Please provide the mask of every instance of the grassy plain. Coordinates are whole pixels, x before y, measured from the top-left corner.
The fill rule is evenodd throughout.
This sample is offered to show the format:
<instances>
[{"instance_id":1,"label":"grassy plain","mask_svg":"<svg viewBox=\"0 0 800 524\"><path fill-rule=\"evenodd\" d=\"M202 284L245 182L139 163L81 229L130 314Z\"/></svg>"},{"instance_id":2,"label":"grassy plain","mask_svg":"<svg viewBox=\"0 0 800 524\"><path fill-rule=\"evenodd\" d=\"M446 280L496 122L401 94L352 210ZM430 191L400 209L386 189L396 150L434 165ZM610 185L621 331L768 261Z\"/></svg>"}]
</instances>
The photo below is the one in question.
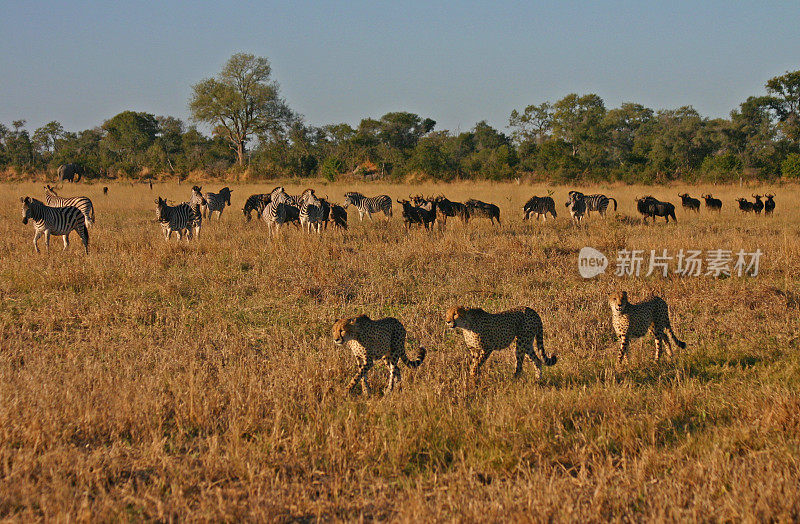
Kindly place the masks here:
<instances>
[{"instance_id":1,"label":"grassy plain","mask_svg":"<svg viewBox=\"0 0 800 524\"><path fill-rule=\"evenodd\" d=\"M693 196L710 190L725 201L722 214L688 214L678 207L678 224L641 225L632 197L648 192L678 204L683 187L595 187L619 200L618 216L602 220L593 214L580 229L569 224L563 205L568 187L554 188L559 218L544 224L521 221L521 206L532 194L546 195L546 186L476 183L413 186L313 183L317 193L339 202L350 188L372 194L444 193L454 200L476 197L500 205L504 225L448 223L446 232L403 231L398 204L393 219L360 222L351 210L349 232L307 236L291 227L271 241L262 222L244 223L240 210L246 196L275 186L235 185L232 204L220 221L205 221L200 240L189 244L164 241L155 219L155 195L181 201L189 198L188 184L112 185L106 197L98 185L67 185L61 193L90 195L98 214L86 257L75 234L67 255L56 238L50 255L33 253L31 225L22 226L19 196L43 196L41 184L3 184L0 193L0 518L78 520L386 520L419 521L800 520L800 242L800 187L776 187L778 209L772 218L742 216L732 199L755 191L736 187L689 187ZM495 310L529 304L544 318L546 348L560 357L537 384L528 361L522 379L513 380L513 351L498 352L488 362L478 386L471 385L463 339L444 329L444 310L455 303ZM343 389L357 369L353 357L331 343L329 331L336 318L358 314L399 317L410 333L409 354L422 342L429 357L418 370L403 369L401 388L388 396L349 397ZM728 249L764 252L758 277L618 277L613 274L616 250ZM617 369L607 294L622 287L637 301L653 291L668 300L675 333L689 345L674 358L652 363L653 337L633 343L629 368ZM577 254L582 246L593 246L610 257L608 274L586 281L577 272ZM379 363L369 376L374 390L381 392L387 373ZM290 194L303 189L287 181Z\"/></svg>"}]
</instances>

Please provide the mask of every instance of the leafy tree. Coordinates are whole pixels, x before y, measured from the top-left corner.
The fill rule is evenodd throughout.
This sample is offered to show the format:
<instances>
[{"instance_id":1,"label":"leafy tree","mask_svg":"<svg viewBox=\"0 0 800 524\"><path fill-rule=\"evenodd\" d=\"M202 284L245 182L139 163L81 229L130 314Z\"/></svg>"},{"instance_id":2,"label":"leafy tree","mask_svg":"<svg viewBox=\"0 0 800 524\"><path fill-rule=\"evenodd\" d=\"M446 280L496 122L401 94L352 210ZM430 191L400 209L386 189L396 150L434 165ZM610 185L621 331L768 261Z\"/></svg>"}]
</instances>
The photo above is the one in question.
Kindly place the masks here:
<instances>
[{"instance_id":1,"label":"leafy tree","mask_svg":"<svg viewBox=\"0 0 800 524\"><path fill-rule=\"evenodd\" d=\"M782 175L788 178L795 179L800 179L800 154L796 153L790 153L782 163L781 168Z\"/></svg>"},{"instance_id":2,"label":"leafy tree","mask_svg":"<svg viewBox=\"0 0 800 524\"><path fill-rule=\"evenodd\" d=\"M63 136L64 132L63 126L58 121L52 121L34 131L33 142L39 151L47 155L51 155L55 153L57 146L58 140Z\"/></svg>"},{"instance_id":3,"label":"leafy tree","mask_svg":"<svg viewBox=\"0 0 800 524\"><path fill-rule=\"evenodd\" d=\"M390 147L403 151L411 149L415 146L420 138L431 131L435 126L436 122L429 118L422 119L421 117L415 114L406 112L394 112L386 114L380 119L378 136L381 141Z\"/></svg>"},{"instance_id":4,"label":"leafy tree","mask_svg":"<svg viewBox=\"0 0 800 524\"><path fill-rule=\"evenodd\" d=\"M602 142L603 136L603 118L605 114L605 108L603 100L598 96L594 94L579 96L573 93L568 95L554 104L553 124L554 136L563 140L572 146L572 153L574 157L584 149Z\"/></svg>"},{"instance_id":5,"label":"leafy tree","mask_svg":"<svg viewBox=\"0 0 800 524\"><path fill-rule=\"evenodd\" d=\"M214 126L214 134L223 137L236 153L238 165L244 165L246 144L254 133L265 137L269 132L282 132L293 117L292 112L280 96L278 83L271 80L271 67L267 59L244 53L233 54L217 77L204 80L192 87L193 92L190 102L190 108L193 118L197 121L209 123Z\"/></svg>"},{"instance_id":6,"label":"leafy tree","mask_svg":"<svg viewBox=\"0 0 800 524\"><path fill-rule=\"evenodd\" d=\"M769 95L766 100L770 107L775 113L780 123L780 128L784 136L797 143L800 139L800 71L793 71L771 79L765 84Z\"/></svg>"},{"instance_id":7,"label":"leafy tree","mask_svg":"<svg viewBox=\"0 0 800 524\"><path fill-rule=\"evenodd\" d=\"M553 121L553 106L548 102L544 102L539 105L528 105L521 115L517 110L513 110L509 119L509 127L513 128L512 137L519 144L529 141L533 142L537 145L541 145L550 135L552 131Z\"/></svg>"}]
</instances>

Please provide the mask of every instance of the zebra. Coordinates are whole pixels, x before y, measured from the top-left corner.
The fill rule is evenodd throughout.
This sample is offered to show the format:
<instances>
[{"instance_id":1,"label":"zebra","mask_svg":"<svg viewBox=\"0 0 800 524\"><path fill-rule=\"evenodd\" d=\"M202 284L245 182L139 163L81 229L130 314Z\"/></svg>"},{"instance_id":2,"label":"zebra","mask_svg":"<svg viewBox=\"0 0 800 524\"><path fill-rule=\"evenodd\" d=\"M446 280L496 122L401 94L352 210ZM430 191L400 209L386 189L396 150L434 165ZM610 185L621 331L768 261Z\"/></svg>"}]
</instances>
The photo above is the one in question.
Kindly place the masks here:
<instances>
[{"instance_id":1,"label":"zebra","mask_svg":"<svg viewBox=\"0 0 800 524\"><path fill-rule=\"evenodd\" d=\"M186 230L187 236L187 242L193 238L193 229L195 235L199 238L202 222L202 216L199 203L192 204L184 202L175 206L169 206L165 200L159 197L153 201L157 204L156 212L157 220L161 225L166 240L169 241L173 230L180 241L183 237L183 231Z\"/></svg>"},{"instance_id":2,"label":"zebra","mask_svg":"<svg viewBox=\"0 0 800 524\"><path fill-rule=\"evenodd\" d=\"M54 189L49 185L45 185L45 199L48 206L57 207L61 207L74 206L81 210L87 227L91 227L94 223L95 215L93 205L90 199L84 196L72 197L61 197L57 195Z\"/></svg>"},{"instance_id":3,"label":"zebra","mask_svg":"<svg viewBox=\"0 0 800 524\"><path fill-rule=\"evenodd\" d=\"M586 202L585 195L576 191L569 191L569 199L564 206L568 207L574 223L579 225L586 211Z\"/></svg>"},{"instance_id":4,"label":"zebra","mask_svg":"<svg viewBox=\"0 0 800 524\"><path fill-rule=\"evenodd\" d=\"M271 236L278 233L282 225L288 221L288 206L287 201L289 196L282 186L277 186L270 194L270 201L264 208L261 214L262 219L267 223L270 235ZM273 228L276 230L273 235Z\"/></svg>"},{"instance_id":5,"label":"zebra","mask_svg":"<svg viewBox=\"0 0 800 524\"><path fill-rule=\"evenodd\" d=\"M535 213L537 220L541 217L545 222L547 219L547 213L551 214L553 218L557 217L554 200L551 196L542 197L534 196L526 202L523 207L523 220L527 220L533 217Z\"/></svg>"},{"instance_id":6,"label":"zebra","mask_svg":"<svg viewBox=\"0 0 800 524\"><path fill-rule=\"evenodd\" d=\"M87 255L89 242L88 229L85 215L81 209L75 206L65 206L55 207L46 205L37 199L26 196L20 199L22 206L23 224L27 224L29 219L33 221L35 232L33 240L35 251L39 254L38 240L41 236L45 235L46 248L49 253L51 235L63 236L64 250L69 247L69 235L72 230L76 230L81 239Z\"/></svg>"},{"instance_id":7,"label":"zebra","mask_svg":"<svg viewBox=\"0 0 800 524\"><path fill-rule=\"evenodd\" d=\"M215 211L219 212L218 220L219 218L221 221L221 215L226 205L231 206L230 197L232 191L228 187L224 187L217 193L208 192L204 194L206 201L206 208L209 220L211 219Z\"/></svg>"},{"instance_id":8,"label":"zebra","mask_svg":"<svg viewBox=\"0 0 800 524\"><path fill-rule=\"evenodd\" d=\"M345 195L345 202L344 206L345 210L351 204L355 206L359 212L359 216L362 221L365 214L372 220L371 214L382 211L387 217L392 217L392 199L387 195L380 195L375 197L367 198L363 194L356 192L347 192Z\"/></svg>"},{"instance_id":9,"label":"zebra","mask_svg":"<svg viewBox=\"0 0 800 524\"><path fill-rule=\"evenodd\" d=\"M338 204L333 203L330 210L329 221L333 222L333 227L339 228L347 231L348 226L347 221L348 215L346 209L342 206Z\"/></svg>"},{"instance_id":10,"label":"zebra","mask_svg":"<svg viewBox=\"0 0 800 524\"><path fill-rule=\"evenodd\" d=\"M607 196L603 194L595 194L591 195L584 195L583 198L586 208L586 214L590 215L592 210L600 213L601 217L605 218L606 211L609 205L609 202L613 200L614 204L614 211L617 211L617 203L616 199Z\"/></svg>"},{"instance_id":11,"label":"zebra","mask_svg":"<svg viewBox=\"0 0 800 524\"><path fill-rule=\"evenodd\" d=\"M253 211L256 211L257 215L260 216L264 208L270 202L270 194L253 194L247 199L243 209L242 210L247 222L251 221L252 217L251 215Z\"/></svg>"},{"instance_id":12,"label":"zebra","mask_svg":"<svg viewBox=\"0 0 800 524\"><path fill-rule=\"evenodd\" d=\"M202 192L202 187L196 185L192 187L192 193L190 199L188 203L193 209L195 205L199 205L204 215L207 207L207 201L205 197Z\"/></svg>"},{"instance_id":13,"label":"zebra","mask_svg":"<svg viewBox=\"0 0 800 524\"><path fill-rule=\"evenodd\" d=\"M473 199L469 199L466 203L467 211L470 218L489 218L493 225L495 218L499 226L501 226L500 217L500 210L498 206Z\"/></svg>"},{"instance_id":14,"label":"zebra","mask_svg":"<svg viewBox=\"0 0 800 524\"><path fill-rule=\"evenodd\" d=\"M321 232L323 220L323 208L321 200L315 194L314 189L306 189L301 196L301 203L299 213L300 222L302 227L310 233L313 227L317 233Z\"/></svg>"}]
</instances>

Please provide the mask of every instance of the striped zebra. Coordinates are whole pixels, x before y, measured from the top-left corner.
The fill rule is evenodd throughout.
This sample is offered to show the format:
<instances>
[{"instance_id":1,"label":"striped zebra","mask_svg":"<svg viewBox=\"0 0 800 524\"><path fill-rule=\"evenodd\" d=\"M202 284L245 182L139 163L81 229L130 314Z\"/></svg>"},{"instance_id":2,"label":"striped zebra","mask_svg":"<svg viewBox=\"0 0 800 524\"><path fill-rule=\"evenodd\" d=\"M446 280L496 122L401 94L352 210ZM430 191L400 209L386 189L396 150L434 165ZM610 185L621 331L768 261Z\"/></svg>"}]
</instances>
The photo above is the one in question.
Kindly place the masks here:
<instances>
[{"instance_id":1,"label":"striped zebra","mask_svg":"<svg viewBox=\"0 0 800 524\"><path fill-rule=\"evenodd\" d=\"M345 202L344 206L345 210L351 204L355 206L359 212L359 216L362 221L365 214L372 220L371 214L382 211L388 217L392 217L392 199L387 195L380 195L375 197L369 198L358 192L349 192L345 194Z\"/></svg>"},{"instance_id":2,"label":"striped zebra","mask_svg":"<svg viewBox=\"0 0 800 524\"><path fill-rule=\"evenodd\" d=\"M91 227L94 223L95 216L92 202L88 197L80 196L67 198L58 196L53 188L49 185L45 185L45 199L48 206L57 207L62 207L73 206L80 209L85 219L86 226Z\"/></svg>"},{"instance_id":3,"label":"striped zebra","mask_svg":"<svg viewBox=\"0 0 800 524\"><path fill-rule=\"evenodd\" d=\"M601 194L595 194L591 195L584 195L583 197L586 207L586 211L587 215L591 215L591 211L596 211L600 213L601 217L605 218L606 211L612 199L614 203L614 211L617 211L617 202L614 198Z\"/></svg>"},{"instance_id":4,"label":"striped zebra","mask_svg":"<svg viewBox=\"0 0 800 524\"><path fill-rule=\"evenodd\" d=\"M322 228L324 211L322 202L315 194L314 189L306 189L301 196L301 203L299 211L299 219L302 227L310 233L313 228L318 233L320 233Z\"/></svg>"},{"instance_id":5,"label":"striped zebra","mask_svg":"<svg viewBox=\"0 0 800 524\"><path fill-rule=\"evenodd\" d=\"M569 208L570 214L575 224L579 225L586 211L586 201L585 196L583 193L575 191L569 191L569 199L564 205Z\"/></svg>"},{"instance_id":6,"label":"striped zebra","mask_svg":"<svg viewBox=\"0 0 800 524\"><path fill-rule=\"evenodd\" d=\"M264 208L261 214L262 219L267 223L269 231L271 237L275 235L279 232L281 226L286 223L288 219L287 212L288 203L287 205L288 196L283 187L279 186L274 189L269 195L270 201Z\"/></svg>"},{"instance_id":7,"label":"striped zebra","mask_svg":"<svg viewBox=\"0 0 800 524\"><path fill-rule=\"evenodd\" d=\"M202 192L202 187L196 185L192 187L192 193L190 199L188 203L193 209L195 205L199 205L204 215L207 207L207 201L205 197Z\"/></svg>"},{"instance_id":8,"label":"striped zebra","mask_svg":"<svg viewBox=\"0 0 800 524\"><path fill-rule=\"evenodd\" d=\"M219 212L218 220L219 218L221 221L221 215L226 205L231 206L230 197L232 191L228 187L224 187L217 193L208 192L204 194L207 203L206 206L209 220L211 219L214 211Z\"/></svg>"},{"instance_id":9,"label":"striped zebra","mask_svg":"<svg viewBox=\"0 0 800 524\"><path fill-rule=\"evenodd\" d=\"M78 232L87 254L89 239L85 213L76 206L66 206L54 207L46 205L37 199L26 196L20 199L22 206L23 224L27 224L29 219L33 221L35 232L33 240L35 251L39 254L38 240L41 236L45 235L46 248L49 253L51 235L63 236L64 250L69 247L69 235L73 229Z\"/></svg>"},{"instance_id":10,"label":"striped zebra","mask_svg":"<svg viewBox=\"0 0 800 524\"><path fill-rule=\"evenodd\" d=\"M259 217L270 200L270 194L253 194L247 199L243 209L242 210L247 222L250 222L252 218L251 215L254 210Z\"/></svg>"},{"instance_id":11,"label":"striped zebra","mask_svg":"<svg viewBox=\"0 0 800 524\"><path fill-rule=\"evenodd\" d=\"M192 204L184 202L175 206L169 206L165 200L160 197L155 199L157 220L161 225L165 240L169 241L172 232L175 232L178 240L182 240L184 229L187 233L187 242L193 238L193 230L198 239L202 225L202 216L199 203Z\"/></svg>"}]
</instances>

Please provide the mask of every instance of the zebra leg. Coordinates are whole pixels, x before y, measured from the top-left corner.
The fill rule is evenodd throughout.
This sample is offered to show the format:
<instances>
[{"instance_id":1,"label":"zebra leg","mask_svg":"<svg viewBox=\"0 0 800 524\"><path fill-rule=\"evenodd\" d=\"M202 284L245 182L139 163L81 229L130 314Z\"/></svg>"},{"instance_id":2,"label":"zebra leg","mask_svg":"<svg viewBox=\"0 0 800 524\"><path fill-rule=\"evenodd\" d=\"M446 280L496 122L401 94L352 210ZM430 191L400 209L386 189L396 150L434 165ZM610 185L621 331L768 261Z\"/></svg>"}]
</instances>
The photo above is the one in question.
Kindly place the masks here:
<instances>
[{"instance_id":1,"label":"zebra leg","mask_svg":"<svg viewBox=\"0 0 800 524\"><path fill-rule=\"evenodd\" d=\"M68 249L69 245L69 239L70 231L67 231L63 236L63 242L64 246L63 251L65 251Z\"/></svg>"},{"instance_id":2,"label":"zebra leg","mask_svg":"<svg viewBox=\"0 0 800 524\"><path fill-rule=\"evenodd\" d=\"M43 233L39 230L35 230L34 239L33 237L33 242L35 249L35 253L40 253L40 250L38 246L38 241L40 237L41 237Z\"/></svg>"},{"instance_id":3,"label":"zebra leg","mask_svg":"<svg viewBox=\"0 0 800 524\"><path fill-rule=\"evenodd\" d=\"M45 238L46 251L49 253L50 249L50 240L51 234L49 230L45 230L44 234Z\"/></svg>"},{"instance_id":4,"label":"zebra leg","mask_svg":"<svg viewBox=\"0 0 800 524\"><path fill-rule=\"evenodd\" d=\"M81 239L85 249L86 254L88 254L89 250L88 249L89 241L88 228L84 227L80 229L78 229L78 233Z\"/></svg>"}]
</instances>

